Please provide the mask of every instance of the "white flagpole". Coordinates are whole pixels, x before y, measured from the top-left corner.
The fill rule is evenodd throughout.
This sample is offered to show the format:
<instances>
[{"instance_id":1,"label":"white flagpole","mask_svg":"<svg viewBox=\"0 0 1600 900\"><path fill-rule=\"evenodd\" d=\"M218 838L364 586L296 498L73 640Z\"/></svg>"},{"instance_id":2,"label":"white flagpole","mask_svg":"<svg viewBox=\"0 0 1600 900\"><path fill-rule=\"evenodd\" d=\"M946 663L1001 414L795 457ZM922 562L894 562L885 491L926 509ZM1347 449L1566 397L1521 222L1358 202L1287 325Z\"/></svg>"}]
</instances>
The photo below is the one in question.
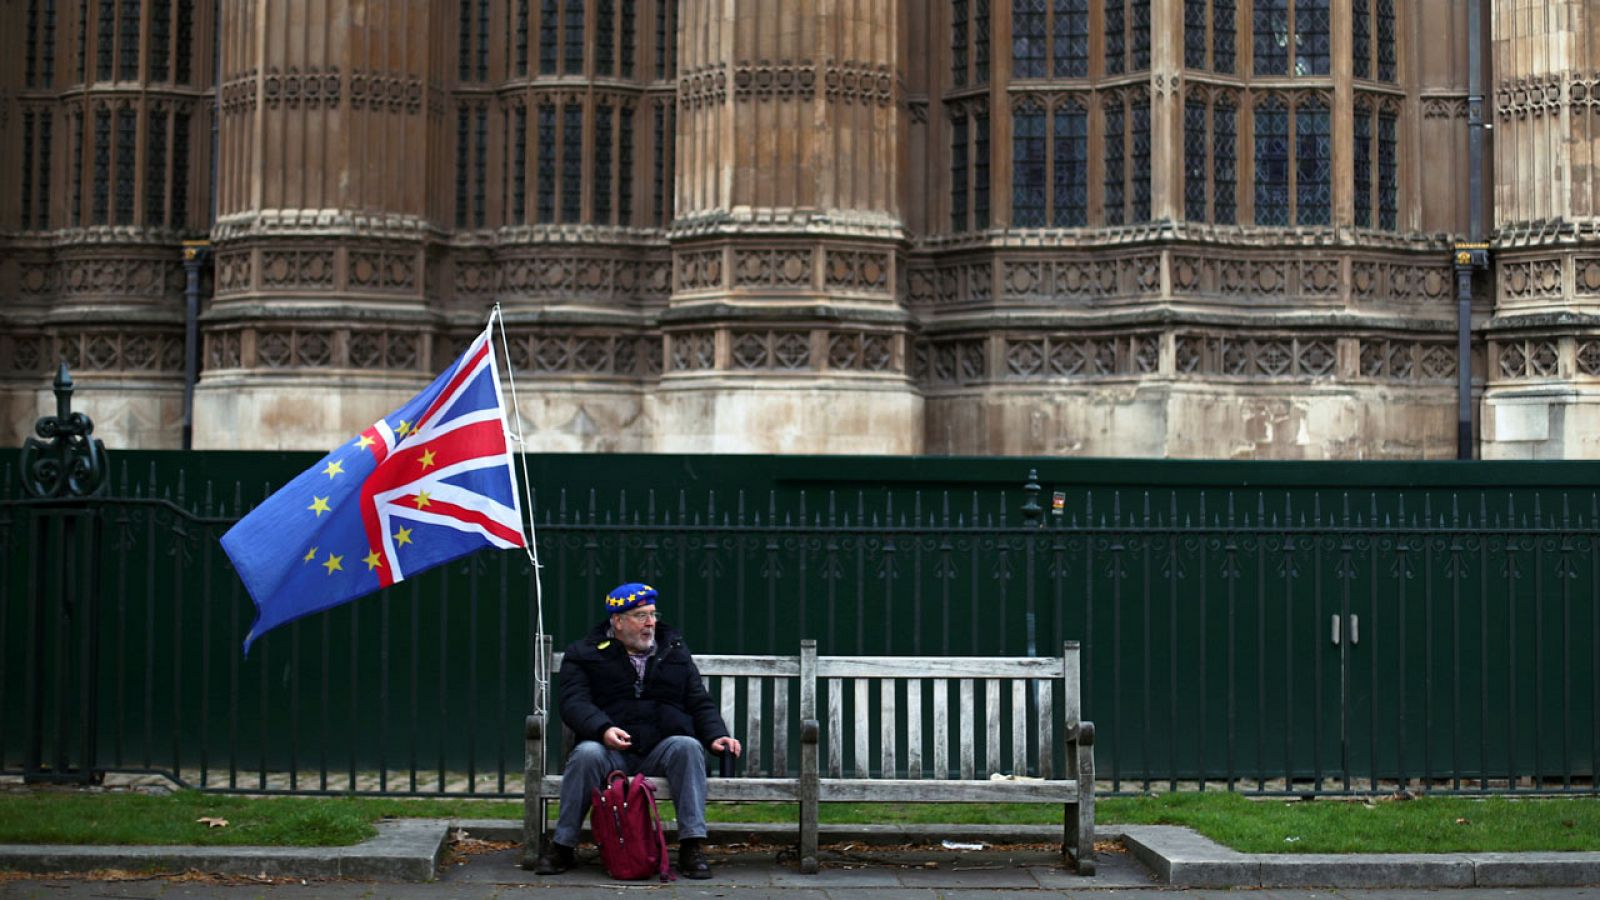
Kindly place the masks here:
<instances>
[{"instance_id":1,"label":"white flagpole","mask_svg":"<svg viewBox=\"0 0 1600 900\"><path fill-rule=\"evenodd\" d=\"M520 464L523 492L526 499L524 536L526 544L525 548L533 574L535 601L534 615L536 628L534 647L535 714L546 714L542 700L547 696L550 674L542 647L544 636L541 567L538 557L533 516L533 499L525 457L526 449L506 331L500 306L497 302L490 312L489 325L491 330L498 320L502 348L501 359L504 364L511 402L511 416L501 409L506 438L518 448L517 459ZM516 422L514 431L509 423Z\"/></svg>"}]
</instances>

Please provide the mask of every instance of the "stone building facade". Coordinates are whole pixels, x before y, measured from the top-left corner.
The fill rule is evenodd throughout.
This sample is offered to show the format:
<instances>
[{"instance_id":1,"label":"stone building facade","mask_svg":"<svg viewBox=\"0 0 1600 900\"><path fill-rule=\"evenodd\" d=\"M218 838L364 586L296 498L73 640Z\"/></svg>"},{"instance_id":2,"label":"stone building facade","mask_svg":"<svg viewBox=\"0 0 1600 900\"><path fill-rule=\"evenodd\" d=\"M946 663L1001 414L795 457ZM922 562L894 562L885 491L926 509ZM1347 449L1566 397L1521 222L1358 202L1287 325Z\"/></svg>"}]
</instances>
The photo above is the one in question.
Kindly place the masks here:
<instances>
[{"instance_id":1,"label":"stone building facade","mask_svg":"<svg viewBox=\"0 0 1600 900\"><path fill-rule=\"evenodd\" d=\"M1479 453L1488 458L1600 457L1600 0L75 0L0 0L0 257L0 445L15 445L43 408L56 359L67 360L102 436L114 447L177 447L185 408L185 239L210 241L192 406L195 447L324 449L389 411L430 379L501 304L522 413L534 450L1072 455L1286 459L1443 459L1456 455L1458 366L1470 366ZM1493 268L1477 277L1469 360L1458 358L1454 244L1471 237L1469 4L1482 14L1487 165L1481 183Z\"/></svg>"}]
</instances>

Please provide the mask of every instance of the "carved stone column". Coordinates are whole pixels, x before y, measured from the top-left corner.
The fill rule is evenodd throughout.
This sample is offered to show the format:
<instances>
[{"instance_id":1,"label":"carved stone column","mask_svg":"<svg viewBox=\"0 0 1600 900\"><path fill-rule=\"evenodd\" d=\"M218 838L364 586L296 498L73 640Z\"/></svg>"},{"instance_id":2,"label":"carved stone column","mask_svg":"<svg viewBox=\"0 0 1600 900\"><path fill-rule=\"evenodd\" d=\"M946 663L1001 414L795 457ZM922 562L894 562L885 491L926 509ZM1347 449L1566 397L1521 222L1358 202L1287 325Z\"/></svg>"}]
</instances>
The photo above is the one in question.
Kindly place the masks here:
<instances>
[{"instance_id":1,"label":"carved stone column","mask_svg":"<svg viewBox=\"0 0 1600 900\"><path fill-rule=\"evenodd\" d=\"M679 35L677 218L671 233L674 264L672 296L662 320L666 350L657 402L657 451L913 453L923 449L922 404L908 377L907 315L896 300L900 254L905 242L899 195L903 114L900 101L902 16L909 14L901 0L836 0L830 3L792 4L768 0L684 0Z\"/></svg>"},{"instance_id":2,"label":"carved stone column","mask_svg":"<svg viewBox=\"0 0 1600 900\"><path fill-rule=\"evenodd\" d=\"M1556 0L1547 4L1494 0L1491 15L1493 85L1486 114L1494 129L1494 210L1495 308L1489 327L1482 452L1485 458L1590 458L1600 456L1600 203L1600 168L1592 164L1600 150L1600 109L1595 108L1600 51L1589 38L1600 6L1587 0Z\"/></svg>"},{"instance_id":3,"label":"carved stone column","mask_svg":"<svg viewBox=\"0 0 1600 900\"><path fill-rule=\"evenodd\" d=\"M447 34L444 5L417 0L327 0L312 14L302 3L234 0L221 7L220 164L214 301L204 320L204 374L196 393L196 447L325 447L345 438L353 422L371 422L396 407L428 380L440 363L432 354L433 315L424 289L428 234L446 203L439 165L443 116L438 97L444 51L434 37Z\"/></svg>"}]
</instances>

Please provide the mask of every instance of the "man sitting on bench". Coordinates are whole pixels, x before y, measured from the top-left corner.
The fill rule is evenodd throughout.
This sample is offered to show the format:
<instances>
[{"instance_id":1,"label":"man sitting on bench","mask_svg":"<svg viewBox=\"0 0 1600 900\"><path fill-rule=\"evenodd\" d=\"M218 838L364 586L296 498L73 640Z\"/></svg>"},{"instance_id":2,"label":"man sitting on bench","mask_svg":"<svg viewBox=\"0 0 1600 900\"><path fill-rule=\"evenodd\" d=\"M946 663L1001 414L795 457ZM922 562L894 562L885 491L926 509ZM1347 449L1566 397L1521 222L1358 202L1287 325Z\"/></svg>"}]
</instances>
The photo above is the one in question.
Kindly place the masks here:
<instances>
[{"instance_id":1,"label":"man sitting on bench","mask_svg":"<svg viewBox=\"0 0 1600 900\"><path fill-rule=\"evenodd\" d=\"M536 874L557 874L573 866L581 828L595 790L612 770L667 778L677 813L680 873L688 878L707 879L712 874L702 846L705 838L706 749L739 756L741 743L731 736L680 633L656 617L657 590L642 583L626 583L610 591L604 600L608 618L566 649L560 672L560 714L579 740L563 771L558 823L554 835L536 862Z\"/></svg>"}]
</instances>

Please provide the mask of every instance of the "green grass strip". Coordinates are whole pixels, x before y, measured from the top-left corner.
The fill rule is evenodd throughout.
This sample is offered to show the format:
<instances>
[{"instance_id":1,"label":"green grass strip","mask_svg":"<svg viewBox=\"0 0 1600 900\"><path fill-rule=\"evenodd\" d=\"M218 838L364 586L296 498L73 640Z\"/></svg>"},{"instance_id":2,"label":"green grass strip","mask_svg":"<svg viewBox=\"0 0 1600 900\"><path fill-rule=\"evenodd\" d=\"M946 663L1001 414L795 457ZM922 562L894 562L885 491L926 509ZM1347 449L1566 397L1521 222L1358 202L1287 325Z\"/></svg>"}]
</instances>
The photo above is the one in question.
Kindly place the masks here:
<instances>
[{"instance_id":1,"label":"green grass strip","mask_svg":"<svg viewBox=\"0 0 1600 900\"><path fill-rule=\"evenodd\" d=\"M1600 798L1530 799L1431 797L1407 801L1374 801L1253 799L1222 791L1101 800L1096 807L1100 824L1171 824L1188 826L1231 848L1254 853L1366 853L1600 851ZM0 843L336 846L355 844L375 834L373 823L387 816L521 820L521 805L517 802L348 797L330 798L255 798L184 791L161 797L130 792L90 793L53 791L0 793ZM821 806L820 821L833 824L1025 824L1060 825L1061 808L1052 804L830 804ZM712 803L706 813L711 822L798 822L794 803ZM208 827L200 817L226 818L228 827ZM663 818L672 819L671 804L663 804Z\"/></svg>"}]
</instances>

